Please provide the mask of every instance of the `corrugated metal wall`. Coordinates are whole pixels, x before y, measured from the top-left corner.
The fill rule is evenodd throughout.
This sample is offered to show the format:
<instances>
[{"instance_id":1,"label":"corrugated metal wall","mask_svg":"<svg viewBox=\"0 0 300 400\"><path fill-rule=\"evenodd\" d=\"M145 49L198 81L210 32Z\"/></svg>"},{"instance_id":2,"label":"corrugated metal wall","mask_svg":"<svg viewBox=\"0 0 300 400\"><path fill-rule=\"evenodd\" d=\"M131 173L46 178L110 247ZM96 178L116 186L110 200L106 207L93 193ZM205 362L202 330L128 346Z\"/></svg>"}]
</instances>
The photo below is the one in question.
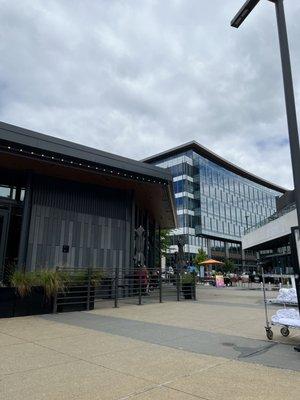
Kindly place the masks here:
<instances>
[{"instance_id":1,"label":"corrugated metal wall","mask_svg":"<svg viewBox=\"0 0 300 400\"><path fill-rule=\"evenodd\" d=\"M51 268L57 266L80 267L102 267L106 269L111 269L117 266L125 271L129 266L130 255L131 207L131 193L124 191L106 188L92 187L87 185L71 184L67 182L50 180L42 182L35 179L33 187L31 219L27 255L27 268L32 270L42 268ZM63 246L69 246L69 252L63 252Z\"/></svg>"}]
</instances>

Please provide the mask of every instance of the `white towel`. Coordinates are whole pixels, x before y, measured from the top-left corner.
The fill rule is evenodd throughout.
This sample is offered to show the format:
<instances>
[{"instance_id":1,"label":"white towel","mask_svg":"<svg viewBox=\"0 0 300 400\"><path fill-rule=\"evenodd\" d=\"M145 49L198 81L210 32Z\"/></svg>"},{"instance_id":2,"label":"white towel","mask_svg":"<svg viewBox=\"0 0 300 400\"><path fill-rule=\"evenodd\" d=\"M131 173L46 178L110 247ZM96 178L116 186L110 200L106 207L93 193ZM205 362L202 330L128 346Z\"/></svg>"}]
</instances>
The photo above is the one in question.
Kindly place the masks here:
<instances>
[{"instance_id":1,"label":"white towel","mask_svg":"<svg viewBox=\"0 0 300 400\"><path fill-rule=\"evenodd\" d=\"M297 304L297 296L296 289L292 288L289 289L283 288L281 290L280 288L278 295L276 299L271 299L270 302L273 303L278 303L283 304L292 303Z\"/></svg>"},{"instance_id":2,"label":"white towel","mask_svg":"<svg viewBox=\"0 0 300 400\"><path fill-rule=\"evenodd\" d=\"M278 323L282 325L284 325L296 327L300 327L300 318L299 311L295 309L291 308L293 309L281 309L277 311L275 316L274 314L271 319L272 323Z\"/></svg>"}]
</instances>

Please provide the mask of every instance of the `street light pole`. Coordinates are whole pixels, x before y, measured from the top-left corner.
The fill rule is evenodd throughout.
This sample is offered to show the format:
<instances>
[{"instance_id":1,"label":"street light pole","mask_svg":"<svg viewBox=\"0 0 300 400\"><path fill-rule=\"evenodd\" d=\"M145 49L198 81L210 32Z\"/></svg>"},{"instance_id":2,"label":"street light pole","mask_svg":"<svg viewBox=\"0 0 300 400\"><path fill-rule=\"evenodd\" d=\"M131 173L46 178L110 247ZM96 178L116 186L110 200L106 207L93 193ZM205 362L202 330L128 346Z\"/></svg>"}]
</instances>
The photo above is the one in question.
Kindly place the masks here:
<instances>
[{"instance_id":1,"label":"street light pole","mask_svg":"<svg viewBox=\"0 0 300 400\"><path fill-rule=\"evenodd\" d=\"M268 0L275 4L277 20L278 32L280 48L282 68L284 87L286 108L288 127L289 138L293 175L294 186L295 190L295 201L297 209L298 225L300 224L300 149L298 131L296 110L293 85L288 39L283 0ZM242 7L231 21L231 26L237 28L241 25L261 0L247 0Z\"/></svg>"},{"instance_id":2,"label":"street light pole","mask_svg":"<svg viewBox=\"0 0 300 400\"><path fill-rule=\"evenodd\" d=\"M298 228L300 224L300 151L298 129L297 118L294 94L292 74L287 31L286 24L283 0L275 0L276 13L281 56L282 69L284 85L286 109L288 126L290 147L295 193L295 198L298 222ZM295 235L295 231L293 229L291 234L296 236L291 239L294 244L294 249L297 254L297 260L294 259L296 263L294 269L299 312L300 312L300 280L299 273L300 265L299 242L299 233ZM299 352L300 350L300 345L293 348Z\"/></svg>"},{"instance_id":3,"label":"street light pole","mask_svg":"<svg viewBox=\"0 0 300 400\"><path fill-rule=\"evenodd\" d=\"M278 32L280 47L281 58L284 87L286 108L289 137L291 157L295 192L295 198L298 220L298 226L300 223L300 151L298 131L297 118L294 94L292 74L288 40L285 16L283 0L275 0L276 13L277 19Z\"/></svg>"},{"instance_id":4,"label":"street light pole","mask_svg":"<svg viewBox=\"0 0 300 400\"><path fill-rule=\"evenodd\" d=\"M268 0L275 4L281 59L285 98L287 119L292 166L296 206L298 223L297 224L299 228L300 222L300 149L295 101L291 66L288 39L285 16L284 5L284 0ZM296 286L298 301L298 307L300 312L300 243L300 238L299 229L297 235L292 228L291 242L294 243L295 250L297 254L298 263L295 264L294 269L296 281ZM261 0L247 0L231 22L231 26L238 28ZM300 352L300 345L294 349Z\"/></svg>"}]
</instances>

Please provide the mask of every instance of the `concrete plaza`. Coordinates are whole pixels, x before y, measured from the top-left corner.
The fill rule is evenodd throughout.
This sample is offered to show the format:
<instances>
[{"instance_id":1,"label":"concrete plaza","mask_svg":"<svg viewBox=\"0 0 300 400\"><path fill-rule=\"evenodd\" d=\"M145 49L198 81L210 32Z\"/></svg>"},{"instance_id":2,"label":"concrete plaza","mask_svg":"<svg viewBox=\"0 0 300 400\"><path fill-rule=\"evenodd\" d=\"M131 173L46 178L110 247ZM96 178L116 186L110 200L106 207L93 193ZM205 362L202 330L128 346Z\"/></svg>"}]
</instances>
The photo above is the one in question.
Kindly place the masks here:
<instances>
[{"instance_id":1,"label":"concrete plaza","mask_svg":"<svg viewBox=\"0 0 300 400\"><path fill-rule=\"evenodd\" d=\"M101 308L88 312L78 312L32 317L24 317L0 320L0 400L49 400L130 399L134 400L161 399L189 400L196 399L216 400L221 399L264 399L281 400L286 397L298 399L300 391L300 354L293 351L293 345L300 343L299 331L291 331L289 338L282 338L278 328L274 327L274 340L270 342L266 340L264 328L264 314L261 292L234 288L217 289L200 287L198 291L198 301L153 303L141 306L121 304L119 309Z\"/></svg>"}]
</instances>

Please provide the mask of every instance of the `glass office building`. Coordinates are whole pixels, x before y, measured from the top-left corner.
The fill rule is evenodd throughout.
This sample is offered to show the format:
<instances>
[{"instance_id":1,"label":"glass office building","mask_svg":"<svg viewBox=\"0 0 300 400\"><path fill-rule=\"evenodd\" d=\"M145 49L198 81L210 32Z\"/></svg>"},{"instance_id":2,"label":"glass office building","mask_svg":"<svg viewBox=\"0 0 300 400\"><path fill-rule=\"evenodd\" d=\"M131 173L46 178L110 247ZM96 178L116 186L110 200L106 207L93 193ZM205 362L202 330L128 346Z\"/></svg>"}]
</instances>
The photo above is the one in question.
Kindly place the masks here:
<instances>
[{"instance_id":1,"label":"glass office building","mask_svg":"<svg viewBox=\"0 0 300 400\"><path fill-rule=\"evenodd\" d=\"M273 214L276 210L276 197L284 193L285 189L273 184L243 170L213 153L196 142L192 142L148 158L143 161L171 170L172 175L178 218L178 228L172 231L172 240L171 253L177 250L176 242L180 236L185 244L186 259L192 259L199 248L203 248L209 255L219 259L230 258L241 264L243 258L241 246L241 237L246 229L258 223ZM248 258L250 261L252 256L248 254ZM252 262L256 259L252 257Z\"/></svg>"}]
</instances>

